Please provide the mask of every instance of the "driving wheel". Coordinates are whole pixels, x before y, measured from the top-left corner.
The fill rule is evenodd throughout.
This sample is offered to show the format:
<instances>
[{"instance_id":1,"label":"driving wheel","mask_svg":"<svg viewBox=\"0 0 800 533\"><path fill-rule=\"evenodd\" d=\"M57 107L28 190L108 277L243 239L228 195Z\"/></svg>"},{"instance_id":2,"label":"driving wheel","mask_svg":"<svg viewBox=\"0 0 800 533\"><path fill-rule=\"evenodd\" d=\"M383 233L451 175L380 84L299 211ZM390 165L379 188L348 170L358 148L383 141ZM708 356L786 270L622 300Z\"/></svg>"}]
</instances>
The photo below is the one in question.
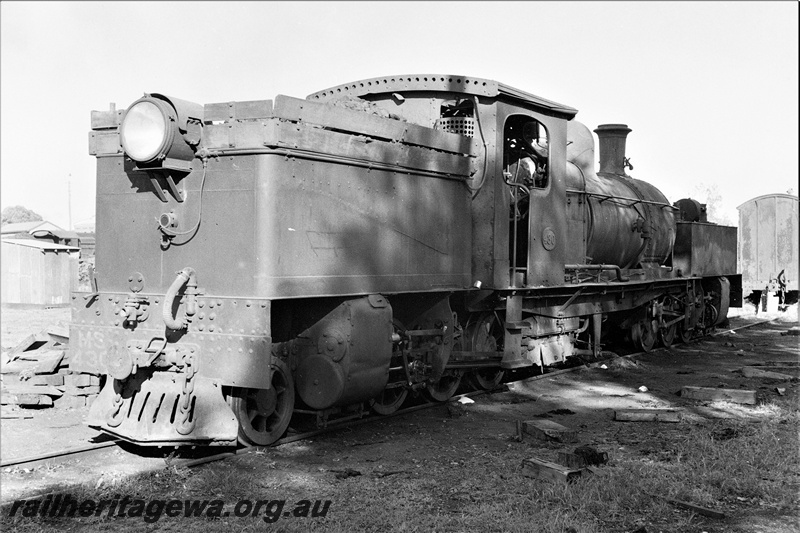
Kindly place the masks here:
<instances>
[{"instance_id":1,"label":"driving wheel","mask_svg":"<svg viewBox=\"0 0 800 533\"><path fill-rule=\"evenodd\" d=\"M279 439L287 429L293 413L295 395L294 384L289 370L285 363L279 359L275 359L272 376L271 389L242 388L234 387L231 391L228 402L239 423L238 440L245 445L256 445L263 446L271 444Z\"/></svg>"},{"instance_id":2,"label":"driving wheel","mask_svg":"<svg viewBox=\"0 0 800 533\"><path fill-rule=\"evenodd\" d=\"M645 352L650 352L655 345L657 328L653 320L648 319L637 322L631 327L631 337L636 348Z\"/></svg>"},{"instance_id":3,"label":"driving wheel","mask_svg":"<svg viewBox=\"0 0 800 533\"><path fill-rule=\"evenodd\" d=\"M454 395L460 384L461 380L461 374L457 371L446 371L436 383L428 383L423 391L425 396L430 400L436 402L442 402L446 401Z\"/></svg>"}]
</instances>

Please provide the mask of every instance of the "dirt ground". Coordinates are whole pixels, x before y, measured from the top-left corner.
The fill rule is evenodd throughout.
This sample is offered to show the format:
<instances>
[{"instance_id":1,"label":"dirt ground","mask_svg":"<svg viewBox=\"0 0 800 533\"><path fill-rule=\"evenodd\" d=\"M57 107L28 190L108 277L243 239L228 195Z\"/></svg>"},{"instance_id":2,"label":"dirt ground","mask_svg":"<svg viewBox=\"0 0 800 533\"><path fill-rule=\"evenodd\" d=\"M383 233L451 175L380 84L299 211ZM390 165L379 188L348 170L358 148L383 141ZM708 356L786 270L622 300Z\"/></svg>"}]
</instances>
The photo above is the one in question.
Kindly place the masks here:
<instances>
[{"instance_id":1,"label":"dirt ground","mask_svg":"<svg viewBox=\"0 0 800 533\"><path fill-rule=\"evenodd\" d=\"M717 420L756 423L784 405L796 407L800 388L796 380L776 383L742 376L741 367L772 361L796 362L800 356L798 337L780 335L797 324L796 305L791 313L770 317L739 311L731 320L731 328L775 317L776 321L735 331L721 330L714 337L633 358L616 358L599 367L509 384L506 391L481 395L467 405L453 403L333 433L207 466L172 482L187 489L230 499L258 494L331 496L335 505L347 506L348 517L329 520L332 529L352 530L473 530L475 526L450 528L435 520L418 529L414 524L415 508L438 517L471 517L476 508L500 531L531 530L503 514L506 505L516 505L519 498L532 505L529 493L518 492L522 459L534 458L554 461L559 453L584 443L610 455L609 468L635 460L672 461L681 457L681 444L695 428L722 432L720 439L734 438L725 432L745 431L735 424L716 429ZM122 488L131 475L165 465L164 460L111 448L96 460L25 471L6 469L0 473L2 502L28 497L75 483ZM86 443L95 433L82 425L83 412L47 409L28 420L3 420L0 430L3 460ZM723 522L700 517L690 531L783 532L798 531L798 508L764 507L744 496L708 505L727 514ZM527 435L521 443L516 438L516 421L548 419L578 431L579 443L540 442ZM58 320L64 310L49 310L42 316L14 316L3 309L3 348ZM682 386L756 390L759 404L750 407L728 402L698 402L680 397ZM625 408L673 408L684 412L681 424L614 422L614 410ZM546 531L634 531L620 509L619 524L607 520L592 530L567 522ZM790 494L800 492L800 470L795 456L790 478L777 480ZM396 504L398 493L403 494L402 510L394 513L409 522L400 524L392 513L382 516L381 509ZM641 532L677 531L661 523L641 525ZM780 445L796 456L798 447L796 426L791 440ZM507 487L494 504L487 500L491 486ZM674 509L676 525L686 523L686 511ZM536 486L541 498L552 498L553 489ZM650 489L658 492L658 480L645 480ZM236 521L229 526L240 529L247 524Z\"/></svg>"}]
</instances>

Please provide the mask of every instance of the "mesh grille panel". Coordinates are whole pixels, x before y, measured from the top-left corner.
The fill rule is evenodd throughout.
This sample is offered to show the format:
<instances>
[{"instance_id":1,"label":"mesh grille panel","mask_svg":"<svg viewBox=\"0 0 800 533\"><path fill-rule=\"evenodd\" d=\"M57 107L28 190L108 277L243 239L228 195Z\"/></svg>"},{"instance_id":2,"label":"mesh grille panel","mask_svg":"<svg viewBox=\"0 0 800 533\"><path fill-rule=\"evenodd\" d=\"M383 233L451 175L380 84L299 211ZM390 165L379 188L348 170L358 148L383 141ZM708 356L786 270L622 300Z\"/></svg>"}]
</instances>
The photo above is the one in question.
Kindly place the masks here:
<instances>
[{"instance_id":1,"label":"mesh grille panel","mask_svg":"<svg viewBox=\"0 0 800 533\"><path fill-rule=\"evenodd\" d=\"M441 118L436 121L435 129L463 135L469 137L474 137L474 128L475 122L474 118L464 117L451 117L449 118Z\"/></svg>"}]
</instances>

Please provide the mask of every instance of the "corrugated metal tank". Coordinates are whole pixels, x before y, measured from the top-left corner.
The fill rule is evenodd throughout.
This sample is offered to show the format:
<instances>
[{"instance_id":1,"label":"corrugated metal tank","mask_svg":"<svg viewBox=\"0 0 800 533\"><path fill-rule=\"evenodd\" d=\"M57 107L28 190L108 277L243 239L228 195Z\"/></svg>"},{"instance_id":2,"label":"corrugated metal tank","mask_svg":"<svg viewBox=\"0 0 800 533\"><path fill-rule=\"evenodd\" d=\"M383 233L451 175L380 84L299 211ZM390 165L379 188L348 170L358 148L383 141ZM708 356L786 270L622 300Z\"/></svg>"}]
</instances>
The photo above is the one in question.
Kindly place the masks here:
<instances>
[{"instance_id":1,"label":"corrugated metal tank","mask_svg":"<svg viewBox=\"0 0 800 533\"><path fill-rule=\"evenodd\" d=\"M79 248L56 244L34 239L10 239L2 241L2 251L0 255L2 287L2 305L67 306L70 302L70 292L77 282Z\"/></svg>"}]
</instances>

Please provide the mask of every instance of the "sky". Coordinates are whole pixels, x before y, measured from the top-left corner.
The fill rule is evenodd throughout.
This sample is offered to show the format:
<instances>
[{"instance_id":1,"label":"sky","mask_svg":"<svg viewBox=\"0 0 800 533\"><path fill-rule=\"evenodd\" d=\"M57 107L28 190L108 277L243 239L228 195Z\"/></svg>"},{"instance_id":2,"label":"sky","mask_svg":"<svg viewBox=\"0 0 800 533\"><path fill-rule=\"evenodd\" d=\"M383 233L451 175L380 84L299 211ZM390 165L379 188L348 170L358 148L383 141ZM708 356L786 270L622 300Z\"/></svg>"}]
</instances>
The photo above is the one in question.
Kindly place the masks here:
<instances>
[{"instance_id":1,"label":"sky","mask_svg":"<svg viewBox=\"0 0 800 533\"><path fill-rule=\"evenodd\" d=\"M107 110L111 101L121 110L146 93L156 92L199 103L270 99L280 94L303 98L324 88L370 77L406 74L452 74L488 78L578 109L577 119L592 129L603 123L625 123L632 129L626 146L635 178L651 182L673 202L686 197L712 202L715 221L737 225L739 205L756 196L798 190L798 2L764 2L520 2L27 2L0 1L0 205L23 205L64 228L93 219L95 199L95 159L87 154L91 110Z\"/></svg>"}]
</instances>

